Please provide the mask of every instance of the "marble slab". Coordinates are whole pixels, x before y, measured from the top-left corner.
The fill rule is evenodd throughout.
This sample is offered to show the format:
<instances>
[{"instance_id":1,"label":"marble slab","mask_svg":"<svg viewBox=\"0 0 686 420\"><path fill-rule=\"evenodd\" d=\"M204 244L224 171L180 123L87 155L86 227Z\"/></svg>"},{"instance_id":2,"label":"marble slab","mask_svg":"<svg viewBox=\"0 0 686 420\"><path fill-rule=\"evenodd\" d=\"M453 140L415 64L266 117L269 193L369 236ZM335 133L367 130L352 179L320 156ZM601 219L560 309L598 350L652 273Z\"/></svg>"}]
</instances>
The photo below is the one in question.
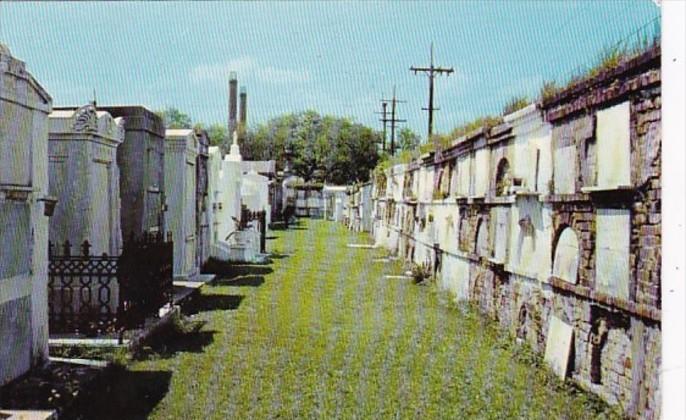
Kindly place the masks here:
<instances>
[{"instance_id":1,"label":"marble slab","mask_svg":"<svg viewBox=\"0 0 686 420\"><path fill-rule=\"evenodd\" d=\"M561 380L564 380L567 375L568 362L573 338L573 327L567 324L559 318L553 315L551 318L548 330L545 352L544 360Z\"/></svg>"}]
</instances>

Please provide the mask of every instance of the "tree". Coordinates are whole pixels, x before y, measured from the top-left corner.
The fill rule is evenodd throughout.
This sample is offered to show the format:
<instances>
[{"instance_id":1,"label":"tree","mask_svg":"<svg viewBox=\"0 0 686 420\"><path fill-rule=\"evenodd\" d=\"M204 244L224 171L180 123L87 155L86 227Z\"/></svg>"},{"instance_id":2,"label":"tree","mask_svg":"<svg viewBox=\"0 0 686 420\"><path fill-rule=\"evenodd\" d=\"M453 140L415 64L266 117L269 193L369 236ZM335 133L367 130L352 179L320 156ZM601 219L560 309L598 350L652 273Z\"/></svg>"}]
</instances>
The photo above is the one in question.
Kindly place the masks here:
<instances>
[{"instance_id":1,"label":"tree","mask_svg":"<svg viewBox=\"0 0 686 420\"><path fill-rule=\"evenodd\" d=\"M253 127L247 131L241 146L241 152L245 160L276 160L279 171L284 168L286 146L293 152L292 166L294 173L307 181L312 181L342 184L368 180L369 172L376 164L379 158L377 147L381 137L377 131L354 122L350 119L327 115L323 116L314 111L310 110L294 114L285 114Z\"/></svg>"},{"instance_id":2,"label":"tree","mask_svg":"<svg viewBox=\"0 0 686 420\"><path fill-rule=\"evenodd\" d=\"M421 138L409 128L405 127L398 132L398 146L401 151L409 151L418 148L421 142Z\"/></svg>"},{"instance_id":3,"label":"tree","mask_svg":"<svg viewBox=\"0 0 686 420\"><path fill-rule=\"evenodd\" d=\"M193 124L192 120L188 115L173 107L169 107L165 109L157 112L156 112L163 120L166 128L171 129L177 129L184 128L189 129L193 128Z\"/></svg>"},{"instance_id":4,"label":"tree","mask_svg":"<svg viewBox=\"0 0 686 420\"><path fill-rule=\"evenodd\" d=\"M206 128L210 142L210 146L218 146L227 145L231 142L230 138L228 134L228 128L222 124L215 123Z\"/></svg>"}]
</instances>

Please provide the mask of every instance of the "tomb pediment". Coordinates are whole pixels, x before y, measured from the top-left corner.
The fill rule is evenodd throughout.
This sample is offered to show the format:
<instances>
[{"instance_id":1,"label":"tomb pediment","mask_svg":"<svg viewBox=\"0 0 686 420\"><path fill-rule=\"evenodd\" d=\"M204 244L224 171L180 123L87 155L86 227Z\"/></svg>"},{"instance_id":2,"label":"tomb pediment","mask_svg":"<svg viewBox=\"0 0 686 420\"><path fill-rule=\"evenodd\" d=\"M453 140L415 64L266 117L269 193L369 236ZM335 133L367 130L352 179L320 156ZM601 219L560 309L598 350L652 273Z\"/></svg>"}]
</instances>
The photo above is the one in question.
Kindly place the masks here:
<instances>
[{"instance_id":1,"label":"tomb pediment","mask_svg":"<svg viewBox=\"0 0 686 420\"><path fill-rule=\"evenodd\" d=\"M61 108L56 108L50 115L50 130L51 136L63 136L76 138L85 135L91 135L117 144L123 142L125 134L124 123L124 119L120 117L114 119L107 111L98 111L95 105L90 103L78 108L69 107Z\"/></svg>"}]
</instances>

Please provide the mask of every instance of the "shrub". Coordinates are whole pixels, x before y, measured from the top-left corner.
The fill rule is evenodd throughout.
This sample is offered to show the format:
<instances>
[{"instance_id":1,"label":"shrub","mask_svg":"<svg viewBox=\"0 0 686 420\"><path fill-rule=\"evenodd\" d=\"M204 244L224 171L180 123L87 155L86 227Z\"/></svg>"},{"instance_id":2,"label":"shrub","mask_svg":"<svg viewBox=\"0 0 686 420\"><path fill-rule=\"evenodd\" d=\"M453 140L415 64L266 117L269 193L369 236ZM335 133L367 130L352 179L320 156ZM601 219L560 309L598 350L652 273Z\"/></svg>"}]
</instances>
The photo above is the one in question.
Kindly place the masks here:
<instances>
[{"instance_id":1,"label":"shrub","mask_svg":"<svg viewBox=\"0 0 686 420\"><path fill-rule=\"evenodd\" d=\"M411 267L411 275L415 284L419 284L432 277L432 273L429 265L424 263L420 264L413 263Z\"/></svg>"}]
</instances>

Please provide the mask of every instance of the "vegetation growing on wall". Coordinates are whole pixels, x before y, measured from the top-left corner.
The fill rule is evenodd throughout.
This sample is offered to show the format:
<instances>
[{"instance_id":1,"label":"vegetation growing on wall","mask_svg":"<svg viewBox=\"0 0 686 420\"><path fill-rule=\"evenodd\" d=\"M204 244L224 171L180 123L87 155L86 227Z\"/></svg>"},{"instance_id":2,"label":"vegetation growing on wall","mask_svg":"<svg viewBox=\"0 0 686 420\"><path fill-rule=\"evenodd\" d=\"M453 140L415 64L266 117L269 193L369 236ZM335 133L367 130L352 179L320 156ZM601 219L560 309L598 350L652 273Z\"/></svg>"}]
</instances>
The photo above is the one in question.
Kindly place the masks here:
<instances>
[{"instance_id":1,"label":"vegetation growing on wall","mask_svg":"<svg viewBox=\"0 0 686 420\"><path fill-rule=\"evenodd\" d=\"M572 88L603 73L616 68L635 58L650 49L660 45L659 29L656 36L634 34L638 36L638 42L630 44L624 40L606 47L601 50L594 64L589 68L576 70L565 84L559 84L554 80L543 81L537 101L546 101L551 99L568 89ZM434 152L437 148L448 148L458 139L481 128L487 130L503 122L502 116L507 115L528 106L531 102L526 95L511 97L503 107L501 116L481 116L455 127L449 134L433 134L431 141L424 143L409 153L404 152L392 158L388 157L381 159L389 166L409 162L424 154Z\"/></svg>"},{"instance_id":2,"label":"vegetation growing on wall","mask_svg":"<svg viewBox=\"0 0 686 420\"><path fill-rule=\"evenodd\" d=\"M524 108L530 104L531 102L527 96L523 95L524 96L516 96L512 98L507 102L503 108L502 115L507 115L517 111Z\"/></svg>"}]
</instances>

